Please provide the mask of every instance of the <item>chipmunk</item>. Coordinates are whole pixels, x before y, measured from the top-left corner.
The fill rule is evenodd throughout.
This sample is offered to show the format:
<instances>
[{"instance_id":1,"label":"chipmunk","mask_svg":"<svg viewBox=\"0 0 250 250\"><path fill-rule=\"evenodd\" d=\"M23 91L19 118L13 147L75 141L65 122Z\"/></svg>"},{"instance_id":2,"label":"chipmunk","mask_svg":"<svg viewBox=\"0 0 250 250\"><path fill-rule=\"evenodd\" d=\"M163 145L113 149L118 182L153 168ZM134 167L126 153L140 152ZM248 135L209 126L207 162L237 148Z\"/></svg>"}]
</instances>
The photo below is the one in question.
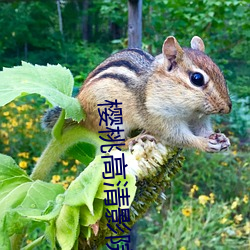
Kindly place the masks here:
<instances>
[{"instance_id":1,"label":"chipmunk","mask_svg":"<svg viewBox=\"0 0 250 250\"><path fill-rule=\"evenodd\" d=\"M98 104L103 103L107 100L112 101L116 100L122 103L122 110L124 135L127 139L132 130L139 129L145 131L146 135L150 135L163 144L180 147L190 147L209 152L218 152L226 149L231 145L228 139L223 133L214 133L210 120L210 114L226 114L230 112L232 106L225 80L218 66L204 53L205 47L202 39L195 35L191 41L191 48L182 48L174 36L168 36L164 42L162 48L162 54L155 57L140 49L126 49L112 55L93 70L88 76L77 97L86 114L86 119L82 125L93 131L105 130L105 126L99 126L100 117L98 111Z\"/></svg>"}]
</instances>

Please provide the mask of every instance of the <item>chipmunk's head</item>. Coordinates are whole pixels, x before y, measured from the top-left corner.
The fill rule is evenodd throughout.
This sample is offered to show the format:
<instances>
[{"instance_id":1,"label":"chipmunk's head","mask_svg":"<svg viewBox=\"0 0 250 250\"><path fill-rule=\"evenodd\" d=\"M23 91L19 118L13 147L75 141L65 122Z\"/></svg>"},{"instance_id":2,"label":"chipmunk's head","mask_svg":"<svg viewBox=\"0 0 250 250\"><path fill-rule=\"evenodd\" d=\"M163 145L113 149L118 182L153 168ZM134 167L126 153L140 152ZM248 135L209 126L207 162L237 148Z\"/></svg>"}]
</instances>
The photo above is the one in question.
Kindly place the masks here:
<instances>
[{"instance_id":1,"label":"chipmunk's head","mask_svg":"<svg viewBox=\"0 0 250 250\"><path fill-rule=\"evenodd\" d=\"M175 94L179 96L178 92L183 94L185 100L182 102L195 108L192 109L205 114L222 113L226 114L230 112L232 106L227 87L224 77L217 65L204 53L205 47L201 38L197 36L194 36L191 41L191 48L181 48L175 37L171 36L165 40L162 48L161 63L161 73L165 75L169 79L173 79L172 81L171 88L175 88L174 84L180 85L176 88L180 90ZM189 98L191 102L187 102Z\"/></svg>"}]
</instances>

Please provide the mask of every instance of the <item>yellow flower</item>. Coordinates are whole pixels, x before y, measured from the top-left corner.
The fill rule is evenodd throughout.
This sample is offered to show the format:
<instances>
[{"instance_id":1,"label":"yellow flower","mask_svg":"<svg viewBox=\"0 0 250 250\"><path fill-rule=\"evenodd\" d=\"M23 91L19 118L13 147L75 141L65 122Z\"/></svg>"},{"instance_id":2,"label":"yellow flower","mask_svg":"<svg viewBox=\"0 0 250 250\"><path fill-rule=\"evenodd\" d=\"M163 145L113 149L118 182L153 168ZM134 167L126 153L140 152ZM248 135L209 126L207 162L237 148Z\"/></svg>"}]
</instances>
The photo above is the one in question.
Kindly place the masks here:
<instances>
[{"instance_id":1,"label":"yellow flower","mask_svg":"<svg viewBox=\"0 0 250 250\"><path fill-rule=\"evenodd\" d=\"M189 196L192 198L195 192L199 190L199 187L197 185L193 185L189 193Z\"/></svg>"},{"instance_id":2,"label":"yellow flower","mask_svg":"<svg viewBox=\"0 0 250 250\"><path fill-rule=\"evenodd\" d=\"M225 224L228 220L228 219L224 217L225 218L223 218L220 220L220 224Z\"/></svg>"},{"instance_id":3,"label":"yellow flower","mask_svg":"<svg viewBox=\"0 0 250 250\"><path fill-rule=\"evenodd\" d=\"M244 230L246 234L250 234L250 222L249 221L247 222L246 223L244 227Z\"/></svg>"},{"instance_id":4,"label":"yellow flower","mask_svg":"<svg viewBox=\"0 0 250 250\"><path fill-rule=\"evenodd\" d=\"M51 182L54 183L58 183L59 182L61 177L59 176L61 175L53 175L52 178Z\"/></svg>"},{"instance_id":5,"label":"yellow flower","mask_svg":"<svg viewBox=\"0 0 250 250\"><path fill-rule=\"evenodd\" d=\"M25 161L21 161L20 163L19 161L19 165L22 169L26 169L28 167L28 163Z\"/></svg>"},{"instance_id":6,"label":"yellow flower","mask_svg":"<svg viewBox=\"0 0 250 250\"><path fill-rule=\"evenodd\" d=\"M10 151L10 147L5 147L4 150L4 152L9 152Z\"/></svg>"},{"instance_id":7,"label":"yellow flower","mask_svg":"<svg viewBox=\"0 0 250 250\"><path fill-rule=\"evenodd\" d=\"M221 232L221 237L224 238L228 237L227 236L227 234L223 232L222 234Z\"/></svg>"},{"instance_id":8,"label":"yellow flower","mask_svg":"<svg viewBox=\"0 0 250 250\"><path fill-rule=\"evenodd\" d=\"M64 181L63 186L66 191L67 187L68 189L69 183L65 182Z\"/></svg>"},{"instance_id":9,"label":"yellow flower","mask_svg":"<svg viewBox=\"0 0 250 250\"><path fill-rule=\"evenodd\" d=\"M4 111L6 112L3 112L4 117L5 116L9 116L9 112L8 111Z\"/></svg>"},{"instance_id":10,"label":"yellow flower","mask_svg":"<svg viewBox=\"0 0 250 250\"><path fill-rule=\"evenodd\" d=\"M187 217L189 217L192 213L192 209L189 207L184 208L182 210L182 214Z\"/></svg>"},{"instance_id":11,"label":"yellow flower","mask_svg":"<svg viewBox=\"0 0 250 250\"><path fill-rule=\"evenodd\" d=\"M228 163L226 162L221 162L221 165L226 167L227 165L228 167Z\"/></svg>"},{"instance_id":12,"label":"yellow flower","mask_svg":"<svg viewBox=\"0 0 250 250\"><path fill-rule=\"evenodd\" d=\"M210 199L208 196L204 195L200 195L198 198L200 204L202 204L204 206Z\"/></svg>"},{"instance_id":13,"label":"yellow flower","mask_svg":"<svg viewBox=\"0 0 250 250\"><path fill-rule=\"evenodd\" d=\"M242 214L238 214L240 215L235 215L234 218L235 223L238 224L243 220L243 218Z\"/></svg>"},{"instance_id":14,"label":"yellow flower","mask_svg":"<svg viewBox=\"0 0 250 250\"><path fill-rule=\"evenodd\" d=\"M213 200L215 200L215 196L214 193L210 193L209 195L210 199L210 203L212 204L216 201Z\"/></svg>"},{"instance_id":15,"label":"yellow flower","mask_svg":"<svg viewBox=\"0 0 250 250\"><path fill-rule=\"evenodd\" d=\"M197 247L200 247L201 245L201 243L199 239L197 237L197 240L196 238L194 242Z\"/></svg>"},{"instance_id":16,"label":"yellow flower","mask_svg":"<svg viewBox=\"0 0 250 250\"><path fill-rule=\"evenodd\" d=\"M243 233L242 234L241 230L236 230L236 236L241 237Z\"/></svg>"},{"instance_id":17,"label":"yellow flower","mask_svg":"<svg viewBox=\"0 0 250 250\"><path fill-rule=\"evenodd\" d=\"M0 133L1 137L8 138L8 136L9 136L7 132L3 130L0 130Z\"/></svg>"},{"instance_id":18,"label":"yellow flower","mask_svg":"<svg viewBox=\"0 0 250 250\"><path fill-rule=\"evenodd\" d=\"M234 156L237 155L237 150L233 150L232 153Z\"/></svg>"},{"instance_id":19,"label":"yellow flower","mask_svg":"<svg viewBox=\"0 0 250 250\"><path fill-rule=\"evenodd\" d=\"M243 162L242 161L239 157L236 157L235 160L239 163Z\"/></svg>"},{"instance_id":20,"label":"yellow flower","mask_svg":"<svg viewBox=\"0 0 250 250\"><path fill-rule=\"evenodd\" d=\"M4 138L3 141L3 142L5 145L9 145L9 139L8 138Z\"/></svg>"},{"instance_id":21,"label":"yellow flower","mask_svg":"<svg viewBox=\"0 0 250 250\"><path fill-rule=\"evenodd\" d=\"M186 247L182 246L179 250L186 250Z\"/></svg>"},{"instance_id":22,"label":"yellow flower","mask_svg":"<svg viewBox=\"0 0 250 250\"><path fill-rule=\"evenodd\" d=\"M232 204L231 207L231 209L235 209L239 204L239 199L237 196L235 200Z\"/></svg>"},{"instance_id":23,"label":"yellow flower","mask_svg":"<svg viewBox=\"0 0 250 250\"><path fill-rule=\"evenodd\" d=\"M36 162L38 161L39 157L32 157L33 161Z\"/></svg>"},{"instance_id":24,"label":"yellow flower","mask_svg":"<svg viewBox=\"0 0 250 250\"><path fill-rule=\"evenodd\" d=\"M75 164L79 165L80 164L82 163L78 160L75 160Z\"/></svg>"},{"instance_id":25,"label":"yellow flower","mask_svg":"<svg viewBox=\"0 0 250 250\"><path fill-rule=\"evenodd\" d=\"M76 178L73 176L67 176L66 179L67 182L71 182Z\"/></svg>"},{"instance_id":26,"label":"yellow flower","mask_svg":"<svg viewBox=\"0 0 250 250\"><path fill-rule=\"evenodd\" d=\"M25 158L29 158L29 152L21 152L17 154L19 155L17 156Z\"/></svg>"},{"instance_id":27,"label":"yellow flower","mask_svg":"<svg viewBox=\"0 0 250 250\"><path fill-rule=\"evenodd\" d=\"M68 166L69 163L66 161L62 160L62 164L65 166Z\"/></svg>"},{"instance_id":28,"label":"yellow flower","mask_svg":"<svg viewBox=\"0 0 250 250\"><path fill-rule=\"evenodd\" d=\"M12 108L15 108L16 106L16 104L12 102L13 103L11 103L8 105Z\"/></svg>"},{"instance_id":29,"label":"yellow flower","mask_svg":"<svg viewBox=\"0 0 250 250\"><path fill-rule=\"evenodd\" d=\"M243 200L243 201L246 205L249 201L249 199L248 195L244 195Z\"/></svg>"},{"instance_id":30,"label":"yellow flower","mask_svg":"<svg viewBox=\"0 0 250 250\"><path fill-rule=\"evenodd\" d=\"M26 127L27 129L31 129L33 125L33 121L31 120L27 122L26 123Z\"/></svg>"},{"instance_id":31,"label":"yellow flower","mask_svg":"<svg viewBox=\"0 0 250 250\"><path fill-rule=\"evenodd\" d=\"M77 168L76 165L74 165L71 167L71 171L76 172L77 172Z\"/></svg>"},{"instance_id":32,"label":"yellow flower","mask_svg":"<svg viewBox=\"0 0 250 250\"><path fill-rule=\"evenodd\" d=\"M17 121L15 119L11 121L12 128L13 127L17 127L18 125Z\"/></svg>"}]
</instances>

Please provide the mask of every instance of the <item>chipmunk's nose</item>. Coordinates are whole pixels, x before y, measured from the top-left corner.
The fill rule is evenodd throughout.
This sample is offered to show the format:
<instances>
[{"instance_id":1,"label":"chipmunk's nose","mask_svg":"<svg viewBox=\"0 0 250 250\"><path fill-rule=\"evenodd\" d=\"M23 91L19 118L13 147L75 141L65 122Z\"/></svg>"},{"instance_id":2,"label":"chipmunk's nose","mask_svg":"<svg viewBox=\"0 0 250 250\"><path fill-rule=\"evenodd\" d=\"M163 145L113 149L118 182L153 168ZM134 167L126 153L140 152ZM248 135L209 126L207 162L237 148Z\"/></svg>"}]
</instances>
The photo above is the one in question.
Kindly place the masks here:
<instances>
[{"instance_id":1,"label":"chipmunk's nose","mask_svg":"<svg viewBox=\"0 0 250 250\"><path fill-rule=\"evenodd\" d=\"M231 112L232 106L232 104L231 99L224 107L219 110L219 113L223 114L227 114Z\"/></svg>"}]
</instances>

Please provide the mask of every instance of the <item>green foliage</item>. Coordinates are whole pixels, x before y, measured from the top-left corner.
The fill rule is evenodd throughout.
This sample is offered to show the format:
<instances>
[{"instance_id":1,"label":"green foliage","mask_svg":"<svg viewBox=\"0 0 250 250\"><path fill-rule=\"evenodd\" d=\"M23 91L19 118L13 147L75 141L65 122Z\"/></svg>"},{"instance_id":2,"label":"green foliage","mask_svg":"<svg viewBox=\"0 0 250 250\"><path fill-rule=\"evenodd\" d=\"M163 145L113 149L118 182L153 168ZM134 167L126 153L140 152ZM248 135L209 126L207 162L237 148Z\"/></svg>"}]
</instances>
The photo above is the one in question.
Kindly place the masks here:
<instances>
[{"instance_id":1,"label":"green foliage","mask_svg":"<svg viewBox=\"0 0 250 250\"><path fill-rule=\"evenodd\" d=\"M166 201L163 205L155 206L138 225L138 231L139 249L145 249L145 245L149 250L160 249L193 249L249 249L249 236L250 232L249 213L250 168L249 146L239 146L237 138L235 138L231 132L230 140L232 144L231 150L227 152L219 154L208 154L197 151L192 152L188 151L185 152L185 159L182 172L176 176L172 183L172 189L165 192L166 196Z\"/></svg>"},{"instance_id":2,"label":"green foliage","mask_svg":"<svg viewBox=\"0 0 250 250\"><path fill-rule=\"evenodd\" d=\"M87 74L109 54L118 48L127 47L127 1L95 0L89 2L87 9L83 9L83 3L79 0L74 1L66 1L61 4L63 27L63 34L60 34L57 7L54 1L15 1L2 3L0 7L0 27L2 31L0 35L0 66L11 66L19 64L21 60L44 65L48 63L54 64L59 63L70 68L79 84L86 78ZM217 62L224 72L230 88L233 94L243 97L248 96L250 92L249 85L249 61L250 25L248 21L249 11L248 1L211 1L205 0L197 2L192 2L185 0L178 1L166 0L143 0L143 40L144 48L155 54L160 53L161 47L164 40L168 35L175 35L182 45L188 46L192 35L199 35L204 39L207 53ZM83 41L84 26L88 35L87 41ZM111 42L112 40L123 42L119 44Z\"/></svg>"},{"instance_id":3,"label":"green foliage","mask_svg":"<svg viewBox=\"0 0 250 250\"><path fill-rule=\"evenodd\" d=\"M175 210L168 210L164 213L154 213L151 218L148 215L139 228L144 230L139 230L141 238L137 249L148 249L153 250L160 249L164 249L168 250L177 249L183 250L188 249L213 249L217 250L222 249L248 249L249 245L248 237L249 237L250 224L246 216L247 216L246 210L248 206L244 201L238 199L231 203L218 202L210 197L205 195L200 195L197 199L185 198L185 201Z\"/></svg>"},{"instance_id":4,"label":"green foliage","mask_svg":"<svg viewBox=\"0 0 250 250\"><path fill-rule=\"evenodd\" d=\"M54 200L56 196L64 191L61 185L46 183L39 181L32 182L32 181L23 170L20 169L13 159L5 155L0 154L1 162L0 168L1 178L0 184L1 188L1 194L0 201L2 205L0 215L0 224L1 236L0 241L1 245L1 249L10 249L9 237L15 233L20 233L25 226L29 224L29 220L25 216L31 214L36 215L41 213L47 206L50 201Z\"/></svg>"},{"instance_id":5,"label":"green foliage","mask_svg":"<svg viewBox=\"0 0 250 250\"><path fill-rule=\"evenodd\" d=\"M2 106L8 103L13 100L20 95L31 94L35 93L47 98L48 102L49 102L55 106L59 106L65 109L66 113L65 118L71 118L79 122L79 121L83 119L83 111L77 99L71 97L73 89L74 81L70 71L63 67L59 65L55 66L49 65L47 67L38 65L34 66L30 64L23 62L22 66L18 66L11 69L4 68L0 75L1 80L0 87L0 105ZM6 90L6 85L9 87Z\"/></svg>"}]
</instances>

